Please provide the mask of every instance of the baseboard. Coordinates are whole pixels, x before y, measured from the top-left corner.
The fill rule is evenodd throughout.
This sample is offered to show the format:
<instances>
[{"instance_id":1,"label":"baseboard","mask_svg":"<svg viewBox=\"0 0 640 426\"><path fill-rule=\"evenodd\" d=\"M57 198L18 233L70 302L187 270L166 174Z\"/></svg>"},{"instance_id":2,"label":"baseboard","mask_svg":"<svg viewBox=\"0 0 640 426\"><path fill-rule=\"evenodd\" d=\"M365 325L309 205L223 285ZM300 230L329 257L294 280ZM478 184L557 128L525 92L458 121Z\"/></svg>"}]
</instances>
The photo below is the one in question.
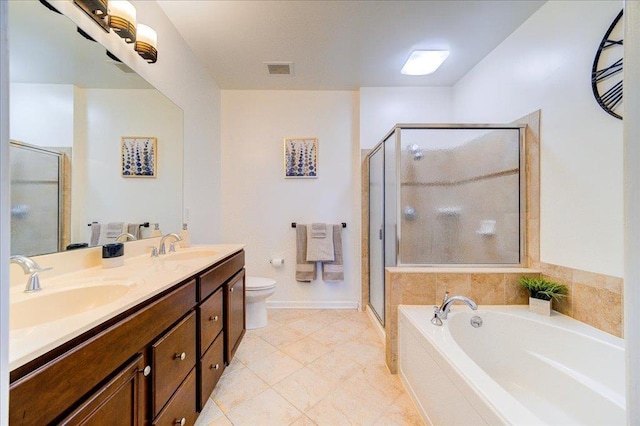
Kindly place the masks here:
<instances>
[{"instance_id":1,"label":"baseboard","mask_svg":"<svg viewBox=\"0 0 640 426\"><path fill-rule=\"evenodd\" d=\"M351 309L355 310L359 309L359 303L355 301L272 301L266 300L267 308L278 309Z\"/></svg>"}]
</instances>

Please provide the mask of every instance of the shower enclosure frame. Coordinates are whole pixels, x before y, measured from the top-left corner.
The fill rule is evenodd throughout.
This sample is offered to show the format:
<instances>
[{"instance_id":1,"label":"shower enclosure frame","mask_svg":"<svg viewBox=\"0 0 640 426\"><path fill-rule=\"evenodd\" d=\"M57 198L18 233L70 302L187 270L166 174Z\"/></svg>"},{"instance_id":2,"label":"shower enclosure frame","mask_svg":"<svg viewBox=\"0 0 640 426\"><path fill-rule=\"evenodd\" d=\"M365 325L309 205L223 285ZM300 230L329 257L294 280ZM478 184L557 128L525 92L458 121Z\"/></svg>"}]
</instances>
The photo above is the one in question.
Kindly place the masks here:
<instances>
[{"instance_id":1,"label":"shower enclosure frame","mask_svg":"<svg viewBox=\"0 0 640 426\"><path fill-rule=\"evenodd\" d=\"M527 215L527 194L526 181L527 177L526 156L525 124L459 124L455 123L429 124L400 123L395 125L371 151L367 156L367 160L379 149L384 149L384 145L394 133L395 168L396 187L395 208L396 221L395 225L395 239L396 267L441 267L480 268L487 267L498 268L502 267L513 268L520 268L527 267L527 247L526 243L527 223L526 219ZM463 264L457 263L453 264L439 263L403 263L400 248L400 244L402 236L401 228L397 222L402 215L401 198L401 147L401 139L402 130L421 130L436 129L441 130L446 129L461 130L472 129L481 130L485 129L494 130L518 130L519 143L519 259L519 263L467 263ZM388 160L385 155L384 160L385 168ZM386 217L382 222L386 224ZM386 238L387 232L384 232Z\"/></svg>"}]
</instances>

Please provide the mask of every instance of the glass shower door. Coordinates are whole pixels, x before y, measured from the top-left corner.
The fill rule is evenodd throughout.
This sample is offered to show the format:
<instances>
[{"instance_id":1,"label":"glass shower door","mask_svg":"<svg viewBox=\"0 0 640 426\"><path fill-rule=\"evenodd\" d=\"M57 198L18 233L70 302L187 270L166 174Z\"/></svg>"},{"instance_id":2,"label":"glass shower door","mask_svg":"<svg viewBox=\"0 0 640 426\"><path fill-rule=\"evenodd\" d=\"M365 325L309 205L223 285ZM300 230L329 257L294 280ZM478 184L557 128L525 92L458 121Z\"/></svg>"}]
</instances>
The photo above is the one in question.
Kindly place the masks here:
<instances>
[{"instance_id":1,"label":"glass shower door","mask_svg":"<svg viewBox=\"0 0 640 426\"><path fill-rule=\"evenodd\" d=\"M62 157L61 153L12 141L10 145L11 183L11 255L18 254L28 256L61 251L61 200L62 194L61 167Z\"/></svg>"},{"instance_id":2,"label":"glass shower door","mask_svg":"<svg viewBox=\"0 0 640 426\"><path fill-rule=\"evenodd\" d=\"M369 157L369 305L380 321L384 326L384 298L385 294L384 271L384 155L384 150L379 146Z\"/></svg>"}]
</instances>

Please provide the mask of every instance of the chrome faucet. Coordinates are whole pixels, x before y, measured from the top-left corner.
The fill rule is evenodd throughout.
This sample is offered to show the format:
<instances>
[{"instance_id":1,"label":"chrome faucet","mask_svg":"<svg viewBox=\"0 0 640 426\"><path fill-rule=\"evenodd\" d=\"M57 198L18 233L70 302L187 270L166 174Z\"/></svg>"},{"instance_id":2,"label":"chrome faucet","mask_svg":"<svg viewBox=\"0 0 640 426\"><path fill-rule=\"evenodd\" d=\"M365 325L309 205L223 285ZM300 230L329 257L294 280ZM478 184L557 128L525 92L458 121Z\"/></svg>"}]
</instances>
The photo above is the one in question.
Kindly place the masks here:
<instances>
[{"instance_id":1,"label":"chrome faucet","mask_svg":"<svg viewBox=\"0 0 640 426\"><path fill-rule=\"evenodd\" d=\"M170 238L174 238L176 242L181 241L182 241L182 239L178 234L174 233L170 233L165 235L161 238L161 240L159 246L159 254L162 255L166 254L165 244L166 240ZM175 251L175 247L173 243L170 246L169 252L173 252Z\"/></svg>"},{"instance_id":2,"label":"chrome faucet","mask_svg":"<svg viewBox=\"0 0 640 426\"><path fill-rule=\"evenodd\" d=\"M477 304L472 300L464 296L455 296L449 297L449 292L445 292L445 293L441 306L433 306L434 314L431 323L438 326L443 325L442 320L447 319L449 311L451 306L454 302L459 301L466 303L472 310L477 310Z\"/></svg>"},{"instance_id":3,"label":"chrome faucet","mask_svg":"<svg viewBox=\"0 0 640 426\"><path fill-rule=\"evenodd\" d=\"M20 255L14 255L10 257L10 263L14 263L19 265L23 270L25 274L30 274L24 292L33 292L40 291L41 289L39 278L39 273L42 272L53 269L54 268L42 268L32 259L28 257Z\"/></svg>"},{"instance_id":4,"label":"chrome faucet","mask_svg":"<svg viewBox=\"0 0 640 426\"><path fill-rule=\"evenodd\" d=\"M115 242L119 242L122 241L126 242L128 240L134 241L138 239L133 235L130 233L125 232L123 233L122 233L116 237Z\"/></svg>"}]
</instances>

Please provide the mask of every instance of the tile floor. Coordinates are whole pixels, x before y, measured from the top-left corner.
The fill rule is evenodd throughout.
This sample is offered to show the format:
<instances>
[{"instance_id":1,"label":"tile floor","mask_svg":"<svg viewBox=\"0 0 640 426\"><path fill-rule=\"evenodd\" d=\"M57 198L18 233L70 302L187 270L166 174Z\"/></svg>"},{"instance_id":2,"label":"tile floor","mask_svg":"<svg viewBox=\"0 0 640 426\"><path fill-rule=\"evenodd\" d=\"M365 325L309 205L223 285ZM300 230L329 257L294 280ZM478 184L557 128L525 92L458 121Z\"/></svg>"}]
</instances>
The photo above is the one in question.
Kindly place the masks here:
<instances>
[{"instance_id":1,"label":"tile floor","mask_svg":"<svg viewBox=\"0 0 640 426\"><path fill-rule=\"evenodd\" d=\"M232 363L226 370L197 421L196 426L227 425L258 425L263 426L296 425L424 425L412 401L406 393L398 376L390 374L384 363L383 345L367 314L351 310L313 310L269 309L269 326L260 329L247 331Z\"/></svg>"}]
</instances>

